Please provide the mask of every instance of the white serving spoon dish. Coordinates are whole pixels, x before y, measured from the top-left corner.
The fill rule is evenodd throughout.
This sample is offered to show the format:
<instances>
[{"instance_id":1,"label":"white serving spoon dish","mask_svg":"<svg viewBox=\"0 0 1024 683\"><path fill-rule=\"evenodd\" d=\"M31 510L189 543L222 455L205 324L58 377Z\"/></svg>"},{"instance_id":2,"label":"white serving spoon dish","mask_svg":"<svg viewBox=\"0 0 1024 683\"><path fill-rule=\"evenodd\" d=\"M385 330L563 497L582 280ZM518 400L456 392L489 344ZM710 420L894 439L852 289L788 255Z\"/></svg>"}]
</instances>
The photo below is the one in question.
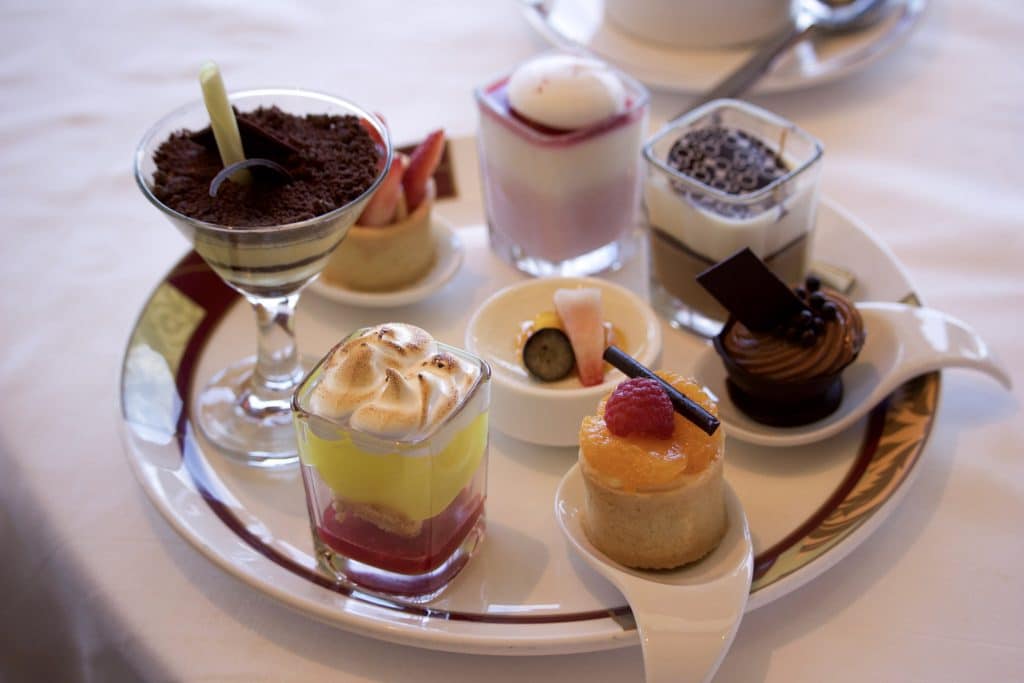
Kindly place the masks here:
<instances>
[{"instance_id":1,"label":"white serving spoon dish","mask_svg":"<svg viewBox=\"0 0 1024 683\"><path fill-rule=\"evenodd\" d=\"M694 374L719 400L719 415L727 435L753 444L775 447L790 447L816 442L836 434L857 421L906 381L923 374L945 368L959 367L978 370L990 376L1008 389L1012 386L1009 374L982 339L964 323L940 311L895 303L872 302L856 304L862 315L867 336L865 344L856 361L843 371L844 395L835 413L809 424L795 427L773 427L756 422L740 411L730 400L726 385L726 371L716 351L710 345L697 360Z\"/></svg>"},{"instance_id":2,"label":"white serving spoon dish","mask_svg":"<svg viewBox=\"0 0 1024 683\"><path fill-rule=\"evenodd\" d=\"M561 529L582 559L617 588L629 603L640 635L647 683L688 682L709 681L717 670L733 640L744 612L750 588L753 569L753 548L746 518L736 493L726 483L726 501L729 526L721 544L704 559L676 570L662 571L643 571L627 568L609 559L591 544L581 525L584 509L585 485L578 465L574 465L560 482L555 498L555 515Z\"/></svg>"}]
</instances>

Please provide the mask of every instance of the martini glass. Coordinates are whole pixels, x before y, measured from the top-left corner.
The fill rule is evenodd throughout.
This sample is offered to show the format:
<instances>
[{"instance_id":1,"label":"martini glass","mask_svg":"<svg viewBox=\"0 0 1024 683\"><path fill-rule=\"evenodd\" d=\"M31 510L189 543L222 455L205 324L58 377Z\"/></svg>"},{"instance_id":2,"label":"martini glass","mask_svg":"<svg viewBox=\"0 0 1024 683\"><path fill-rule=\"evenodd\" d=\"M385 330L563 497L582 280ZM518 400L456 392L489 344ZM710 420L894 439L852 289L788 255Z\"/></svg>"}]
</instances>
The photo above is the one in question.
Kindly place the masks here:
<instances>
[{"instance_id":1,"label":"martini glass","mask_svg":"<svg viewBox=\"0 0 1024 683\"><path fill-rule=\"evenodd\" d=\"M385 176L392 160L393 150L385 127L374 115L347 101L315 92L287 89L261 89L234 93L228 97L234 107L243 112L271 104L290 114L352 115L361 118L381 143L377 174L372 184L356 199L323 215L294 223L255 227L220 225L197 220L168 207L153 194L154 152L171 134L182 129L199 130L210 124L203 101L187 105L161 119L146 133L137 150L134 165L135 178L144 195L191 241L194 249L219 276L253 306L258 326L257 354L241 360L217 373L197 396L194 408L195 421L206 438L229 456L251 465L269 467L297 463L297 448L290 412L290 398L306 372L296 345L294 330L294 312L302 290L320 274L333 250L339 245Z\"/></svg>"}]
</instances>

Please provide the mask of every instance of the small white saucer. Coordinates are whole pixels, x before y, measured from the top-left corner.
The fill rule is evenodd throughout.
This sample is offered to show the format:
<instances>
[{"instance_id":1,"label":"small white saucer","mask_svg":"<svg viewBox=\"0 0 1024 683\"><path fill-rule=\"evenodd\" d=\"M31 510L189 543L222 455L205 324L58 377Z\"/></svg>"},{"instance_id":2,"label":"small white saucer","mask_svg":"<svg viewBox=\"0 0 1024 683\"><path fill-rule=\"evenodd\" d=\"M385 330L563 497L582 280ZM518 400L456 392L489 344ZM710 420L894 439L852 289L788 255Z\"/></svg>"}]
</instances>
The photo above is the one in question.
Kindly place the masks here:
<instances>
[{"instance_id":1,"label":"small white saucer","mask_svg":"<svg viewBox=\"0 0 1024 683\"><path fill-rule=\"evenodd\" d=\"M625 376L617 370L609 370L603 383L585 388L574 375L555 382L541 382L532 378L521 362L521 351L516 342L522 323L547 310L553 310L553 293L560 288L590 287L601 290L604 317L622 331L624 340L618 342L626 352L648 367L659 367L662 350L662 336L660 320L652 308L634 292L620 285L598 278L547 277L519 281L496 292L478 307L467 324L464 341L467 350L485 359L492 369L490 424L497 430L520 440L544 446L577 446L581 419L595 410L600 399L611 391Z\"/></svg>"},{"instance_id":2,"label":"small white saucer","mask_svg":"<svg viewBox=\"0 0 1024 683\"><path fill-rule=\"evenodd\" d=\"M603 0L521 0L525 17L534 29L555 46L563 48L581 48L611 63L651 87L674 92L691 93L705 91L747 59L753 48L679 49L647 42L632 36L605 18ZM926 0L890 0L892 11L875 25L844 35L804 39L774 64L771 70L752 90L762 93L786 92L837 79L858 71L902 43L917 23L926 5Z\"/></svg>"},{"instance_id":3,"label":"small white saucer","mask_svg":"<svg viewBox=\"0 0 1024 683\"><path fill-rule=\"evenodd\" d=\"M309 290L323 297L339 303L366 308L391 308L414 303L425 299L445 285L458 271L463 261L464 245L449 223L435 214L431 219L431 229L437 248L437 257L430 271L419 280L407 287L398 290L382 292L372 292L353 290L319 278L309 285Z\"/></svg>"}]
</instances>

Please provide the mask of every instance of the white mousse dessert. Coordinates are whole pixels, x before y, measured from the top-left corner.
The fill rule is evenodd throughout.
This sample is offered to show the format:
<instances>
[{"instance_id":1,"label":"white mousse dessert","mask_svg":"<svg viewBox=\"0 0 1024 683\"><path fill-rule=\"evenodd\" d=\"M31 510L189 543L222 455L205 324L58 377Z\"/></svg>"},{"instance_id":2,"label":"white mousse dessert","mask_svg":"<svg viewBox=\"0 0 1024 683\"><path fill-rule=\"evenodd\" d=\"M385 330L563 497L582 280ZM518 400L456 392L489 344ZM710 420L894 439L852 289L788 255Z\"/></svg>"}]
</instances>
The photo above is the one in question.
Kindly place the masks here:
<instances>
[{"instance_id":1,"label":"white mousse dessert","mask_svg":"<svg viewBox=\"0 0 1024 683\"><path fill-rule=\"evenodd\" d=\"M485 200L493 248L512 263L525 258L551 267L546 271L540 266L534 274L561 272L556 264L588 255L623 237L633 226L639 198L640 150L647 111L647 94L641 85L597 60L569 54L546 54L522 64L511 76L479 89L476 94L481 114L479 146Z\"/></svg>"},{"instance_id":2,"label":"white mousse dessert","mask_svg":"<svg viewBox=\"0 0 1024 683\"><path fill-rule=\"evenodd\" d=\"M659 294L664 293L711 320L725 321L725 310L694 280L703 270L748 247L786 282L802 281L808 266L811 234L814 227L821 144L791 124L757 108L739 102L719 100L697 110L677 125L658 134L643 150L649 166L643 195L651 231L651 270L657 309Z\"/></svg>"}]
</instances>

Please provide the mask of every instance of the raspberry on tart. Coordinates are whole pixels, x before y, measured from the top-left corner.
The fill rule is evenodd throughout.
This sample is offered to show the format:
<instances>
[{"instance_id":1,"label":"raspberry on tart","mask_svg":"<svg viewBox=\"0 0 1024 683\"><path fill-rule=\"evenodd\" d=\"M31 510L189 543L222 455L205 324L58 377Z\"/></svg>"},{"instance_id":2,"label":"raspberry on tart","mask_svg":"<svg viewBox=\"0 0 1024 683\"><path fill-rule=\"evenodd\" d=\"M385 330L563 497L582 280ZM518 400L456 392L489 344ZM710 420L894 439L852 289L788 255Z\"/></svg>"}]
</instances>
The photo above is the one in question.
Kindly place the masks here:
<instances>
[{"instance_id":1,"label":"raspberry on tart","mask_svg":"<svg viewBox=\"0 0 1024 683\"><path fill-rule=\"evenodd\" d=\"M658 438L666 439L672 436L675 427L673 406L667 392L654 380L640 377L627 380L617 386L606 403L604 418L609 431L616 436L627 437L633 434L652 436Z\"/></svg>"}]
</instances>

